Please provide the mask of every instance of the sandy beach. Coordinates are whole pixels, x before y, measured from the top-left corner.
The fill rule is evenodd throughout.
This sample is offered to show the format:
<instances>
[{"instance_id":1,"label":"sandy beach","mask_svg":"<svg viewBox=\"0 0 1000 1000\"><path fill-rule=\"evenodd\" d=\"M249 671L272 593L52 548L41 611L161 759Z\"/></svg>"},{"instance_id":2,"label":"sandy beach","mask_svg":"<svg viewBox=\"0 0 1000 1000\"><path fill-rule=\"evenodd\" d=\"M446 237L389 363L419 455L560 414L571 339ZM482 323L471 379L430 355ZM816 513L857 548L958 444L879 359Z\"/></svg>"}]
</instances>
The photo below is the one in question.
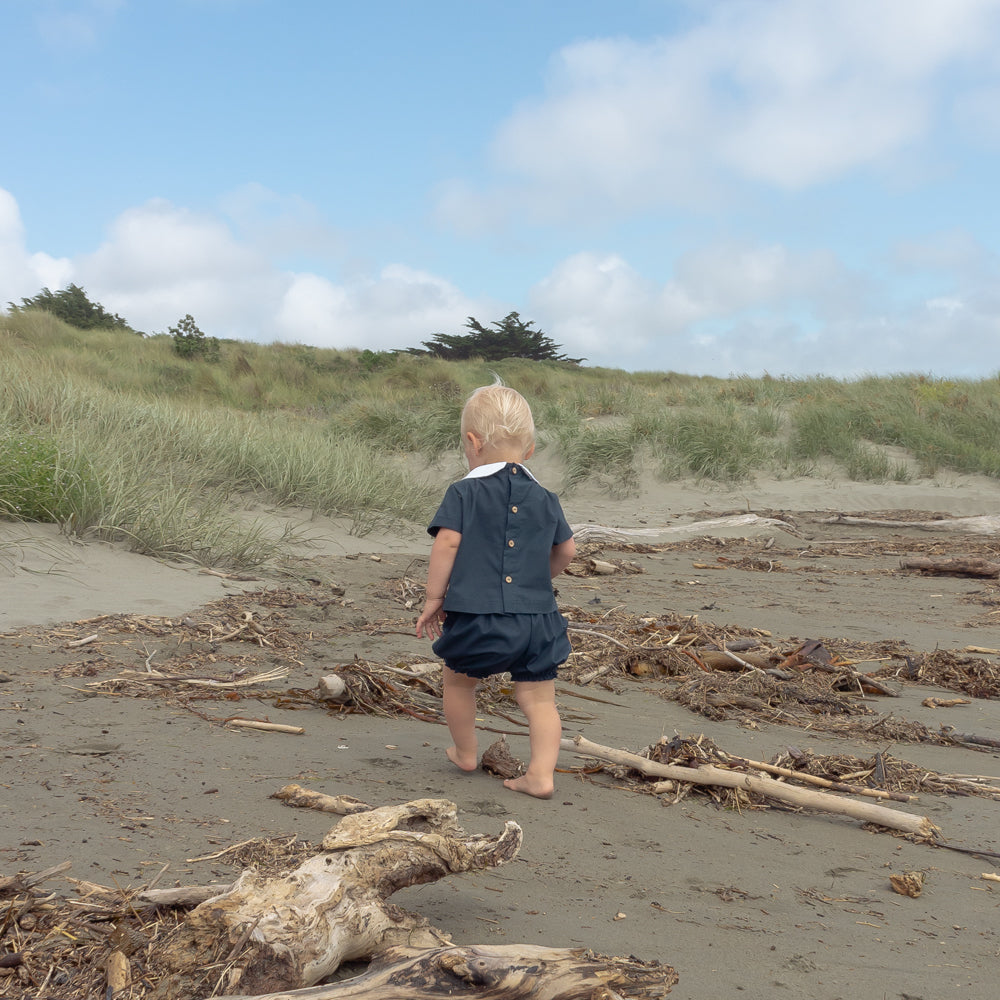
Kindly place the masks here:
<instances>
[{"instance_id":1,"label":"sandy beach","mask_svg":"<svg viewBox=\"0 0 1000 1000\"><path fill-rule=\"evenodd\" d=\"M412 635L430 541L419 524L356 538L341 522L276 510L252 512L280 529L291 520L300 538L281 565L247 580L130 554L118 545L69 539L48 527L0 524L0 877L72 862L68 875L107 886L140 887L162 871L161 886L230 882L241 868L231 846L260 837L319 842L336 817L287 807L271 796L289 782L383 806L429 796L454 801L465 831L494 835L512 818L524 828L524 848L510 865L403 890L392 901L427 918L458 942L576 947L670 964L680 977L670 996L691 1000L785 996L813 1000L948 997L993 1000L999 943L1000 883L982 877L1000 867L1000 801L992 795L921 792L915 801L891 804L938 827L941 846L874 828L845 815L749 802L738 808L705 794L657 795L609 768L584 774L582 759L565 749L551 802L516 795L485 771L462 775L446 760L447 729L415 717L330 709L300 695L341 665L407 665L431 659L429 645ZM942 731L1000 738L1000 702L944 688L908 666L937 651L967 658L983 678L999 671L1000 595L997 578L919 573L900 566L908 556L1000 558L999 536L972 519L995 515L1000 494L993 480L949 476L903 484L861 484L821 480L764 481L735 490L647 481L638 497L618 501L590 487L563 498L568 520L580 529L582 556L617 566L606 576L585 572L583 562L558 580L558 599L581 634L615 621L696 621L789 654L811 639L862 674L888 667L895 697L858 690L853 697L874 715ZM557 686L565 734L636 753L662 739L703 737L728 753L766 762L786 750L861 758L888 755L940 775L1000 779L998 748L901 739L897 729L837 730L752 711L715 719L676 700L678 682L654 667L643 674L616 666L583 685L569 668ZM280 680L221 693L141 682L153 669L169 676L245 676L274 671ZM524 729L484 710L482 748L505 732L515 756L528 753ZM233 716L301 727L302 735L244 730L225 725ZM1 970L0 995L38 996L18 970ZM889 876L910 872L923 876L919 897L895 892ZM46 890L72 896L70 885L54 877ZM605 660L623 653L609 641Z\"/></svg>"}]
</instances>

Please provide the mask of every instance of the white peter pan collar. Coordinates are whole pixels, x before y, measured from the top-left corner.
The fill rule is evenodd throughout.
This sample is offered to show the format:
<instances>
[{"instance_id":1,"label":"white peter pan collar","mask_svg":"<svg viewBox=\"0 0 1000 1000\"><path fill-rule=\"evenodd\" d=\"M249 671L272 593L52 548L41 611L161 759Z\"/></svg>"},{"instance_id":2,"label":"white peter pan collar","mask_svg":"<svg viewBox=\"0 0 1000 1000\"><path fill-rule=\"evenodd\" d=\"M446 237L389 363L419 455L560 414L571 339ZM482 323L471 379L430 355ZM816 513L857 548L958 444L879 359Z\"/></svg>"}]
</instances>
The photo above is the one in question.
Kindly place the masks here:
<instances>
[{"instance_id":1,"label":"white peter pan collar","mask_svg":"<svg viewBox=\"0 0 1000 1000\"><path fill-rule=\"evenodd\" d=\"M494 474L502 469L509 464L516 464L533 480L537 481L530 471L525 466L518 463L497 462L483 465L471 470L464 478L477 478L486 477Z\"/></svg>"}]
</instances>

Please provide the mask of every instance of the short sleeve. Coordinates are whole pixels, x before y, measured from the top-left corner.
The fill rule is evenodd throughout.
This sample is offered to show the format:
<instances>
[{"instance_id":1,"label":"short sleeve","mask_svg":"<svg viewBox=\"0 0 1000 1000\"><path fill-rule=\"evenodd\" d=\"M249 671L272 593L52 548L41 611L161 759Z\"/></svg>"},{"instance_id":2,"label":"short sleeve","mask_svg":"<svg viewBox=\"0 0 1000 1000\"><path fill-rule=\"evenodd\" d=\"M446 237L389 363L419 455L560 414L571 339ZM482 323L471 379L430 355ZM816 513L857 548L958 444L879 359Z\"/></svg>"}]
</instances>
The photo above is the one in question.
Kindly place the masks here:
<instances>
[{"instance_id":1,"label":"short sleeve","mask_svg":"<svg viewBox=\"0 0 1000 1000\"><path fill-rule=\"evenodd\" d=\"M461 494L454 483L448 489L438 509L427 528L428 533L435 537L441 528L447 528L462 534L463 526L463 507Z\"/></svg>"},{"instance_id":2,"label":"short sleeve","mask_svg":"<svg viewBox=\"0 0 1000 1000\"><path fill-rule=\"evenodd\" d=\"M566 519L561 507L561 505L555 493L549 492L553 516L555 520L555 530L553 538L553 545L558 545L568 540L573 537L573 532Z\"/></svg>"}]
</instances>

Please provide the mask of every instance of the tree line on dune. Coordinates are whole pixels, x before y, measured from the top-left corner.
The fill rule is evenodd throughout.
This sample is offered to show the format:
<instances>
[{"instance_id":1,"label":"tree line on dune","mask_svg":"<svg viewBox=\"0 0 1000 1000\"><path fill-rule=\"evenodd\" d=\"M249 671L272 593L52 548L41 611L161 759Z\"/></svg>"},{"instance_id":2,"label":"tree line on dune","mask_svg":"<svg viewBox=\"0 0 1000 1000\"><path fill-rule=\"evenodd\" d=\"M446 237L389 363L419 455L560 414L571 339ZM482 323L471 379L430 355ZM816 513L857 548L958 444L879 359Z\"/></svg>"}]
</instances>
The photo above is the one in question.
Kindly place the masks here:
<instances>
[{"instance_id":1,"label":"tree line on dune","mask_svg":"<svg viewBox=\"0 0 1000 1000\"><path fill-rule=\"evenodd\" d=\"M578 366L585 359L568 357L557 344L530 320L523 320L517 311L512 311L503 318L485 325L470 315L465 325L466 333L437 333L417 346L386 352L364 352L373 356L384 354L390 357L400 353L429 356L449 360L465 360L476 358L486 361L496 361L511 358L562 362ZM135 330L122 316L108 312L100 303L92 302L83 288L75 284L71 284L56 293L44 288L34 296L21 299L20 304L7 303L11 312L43 311L80 330L105 329L128 331L144 337L143 331ZM220 342L218 338L208 336L199 328L191 315L187 314L168 330L177 354L189 360L218 361L220 357Z\"/></svg>"}]
</instances>

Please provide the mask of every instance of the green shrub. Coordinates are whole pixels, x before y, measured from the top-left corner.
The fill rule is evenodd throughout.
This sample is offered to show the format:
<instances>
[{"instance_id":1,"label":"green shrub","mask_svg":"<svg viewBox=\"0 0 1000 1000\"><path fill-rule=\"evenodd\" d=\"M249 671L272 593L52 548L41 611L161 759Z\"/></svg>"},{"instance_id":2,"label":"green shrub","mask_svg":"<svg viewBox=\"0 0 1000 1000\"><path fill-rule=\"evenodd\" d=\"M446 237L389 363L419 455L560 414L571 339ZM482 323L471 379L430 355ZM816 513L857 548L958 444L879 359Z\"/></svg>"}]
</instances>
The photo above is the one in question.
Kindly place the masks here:
<instances>
[{"instance_id":1,"label":"green shrub","mask_svg":"<svg viewBox=\"0 0 1000 1000\"><path fill-rule=\"evenodd\" d=\"M93 493L96 488L84 464L71 458L64 459L54 439L35 433L18 434L9 433L0 437L0 516L29 521L55 522L79 515L81 504L88 492Z\"/></svg>"},{"instance_id":2,"label":"green shrub","mask_svg":"<svg viewBox=\"0 0 1000 1000\"><path fill-rule=\"evenodd\" d=\"M207 337L197 326L192 316L188 314L174 327L170 327L169 332L172 337L175 351L178 355L189 360L200 359L211 362L218 362L220 358L220 344L218 339L214 337Z\"/></svg>"}]
</instances>

